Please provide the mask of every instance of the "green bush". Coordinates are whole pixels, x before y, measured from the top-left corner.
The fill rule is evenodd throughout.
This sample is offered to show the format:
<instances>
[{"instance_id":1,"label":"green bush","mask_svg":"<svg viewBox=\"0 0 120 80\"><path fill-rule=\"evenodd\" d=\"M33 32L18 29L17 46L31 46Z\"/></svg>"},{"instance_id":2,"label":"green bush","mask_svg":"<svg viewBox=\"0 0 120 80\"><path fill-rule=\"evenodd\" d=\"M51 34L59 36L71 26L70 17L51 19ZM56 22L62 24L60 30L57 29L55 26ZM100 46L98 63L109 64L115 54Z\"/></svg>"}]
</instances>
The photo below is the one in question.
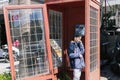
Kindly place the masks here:
<instances>
[{"instance_id":1,"label":"green bush","mask_svg":"<svg viewBox=\"0 0 120 80\"><path fill-rule=\"evenodd\" d=\"M71 80L71 78L66 74L67 73L61 72L59 76L58 80Z\"/></svg>"},{"instance_id":2,"label":"green bush","mask_svg":"<svg viewBox=\"0 0 120 80\"><path fill-rule=\"evenodd\" d=\"M0 74L0 80L12 80L11 75L10 73L2 73L4 74Z\"/></svg>"}]
</instances>

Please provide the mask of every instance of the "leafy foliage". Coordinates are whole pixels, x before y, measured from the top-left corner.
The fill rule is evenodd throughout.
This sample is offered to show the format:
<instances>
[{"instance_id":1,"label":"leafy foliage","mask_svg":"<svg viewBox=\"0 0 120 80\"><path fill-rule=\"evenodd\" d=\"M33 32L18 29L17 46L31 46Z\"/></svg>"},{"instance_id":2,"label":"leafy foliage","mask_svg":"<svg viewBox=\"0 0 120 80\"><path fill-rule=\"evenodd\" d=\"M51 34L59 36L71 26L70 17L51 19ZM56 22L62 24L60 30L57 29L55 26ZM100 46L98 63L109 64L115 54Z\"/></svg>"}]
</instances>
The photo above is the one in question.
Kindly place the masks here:
<instances>
[{"instance_id":1,"label":"leafy foliage","mask_svg":"<svg viewBox=\"0 0 120 80\"><path fill-rule=\"evenodd\" d=\"M66 74L68 73L62 72L60 72L59 79L57 80L71 80L71 78Z\"/></svg>"},{"instance_id":2,"label":"leafy foliage","mask_svg":"<svg viewBox=\"0 0 120 80\"><path fill-rule=\"evenodd\" d=\"M4 74L0 74L0 80L12 80L11 75L10 73L2 73Z\"/></svg>"}]
</instances>

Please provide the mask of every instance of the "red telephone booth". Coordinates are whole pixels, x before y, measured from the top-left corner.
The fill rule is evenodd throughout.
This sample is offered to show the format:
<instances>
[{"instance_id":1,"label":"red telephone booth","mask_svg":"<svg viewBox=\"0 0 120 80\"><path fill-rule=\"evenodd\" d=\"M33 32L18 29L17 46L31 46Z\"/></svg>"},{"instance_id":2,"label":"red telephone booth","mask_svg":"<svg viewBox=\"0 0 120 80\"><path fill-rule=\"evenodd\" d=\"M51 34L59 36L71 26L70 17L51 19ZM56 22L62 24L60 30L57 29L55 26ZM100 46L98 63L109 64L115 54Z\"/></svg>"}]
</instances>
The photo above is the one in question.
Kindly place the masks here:
<instances>
[{"instance_id":1,"label":"red telephone booth","mask_svg":"<svg viewBox=\"0 0 120 80\"><path fill-rule=\"evenodd\" d=\"M40 80L38 79L45 80L56 80L57 78L57 74L59 74L58 65L60 68L60 72L63 70L70 79L72 80L72 71L69 67L69 61L67 53L68 44L73 38L75 26L77 24L84 24L85 26L85 35L82 40L83 40L85 48L85 62L86 66L84 71L83 69L81 80L100 80L100 52L99 48L100 36L100 6L99 8L100 1L98 0L46 0L44 4L34 5L18 5L8 6L4 7L4 15L6 28L7 40L9 48L9 54L11 69L12 76L12 80ZM20 44L17 48L19 51L19 57L16 61L15 54L12 50L13 46L12 44L16 39L18 40ZM18 63L17 67L14 65Z\"/></svg>"}]
</instances>

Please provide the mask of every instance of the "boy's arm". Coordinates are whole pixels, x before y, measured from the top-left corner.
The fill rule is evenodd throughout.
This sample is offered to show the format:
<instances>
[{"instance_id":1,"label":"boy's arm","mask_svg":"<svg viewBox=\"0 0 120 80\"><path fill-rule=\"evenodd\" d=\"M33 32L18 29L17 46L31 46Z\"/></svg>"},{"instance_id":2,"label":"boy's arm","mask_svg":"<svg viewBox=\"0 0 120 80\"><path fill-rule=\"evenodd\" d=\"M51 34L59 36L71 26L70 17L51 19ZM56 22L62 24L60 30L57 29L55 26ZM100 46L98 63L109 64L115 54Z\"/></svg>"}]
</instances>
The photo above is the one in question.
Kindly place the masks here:
<instances>
[{"instance_id":1,"label":"boy's arm","mask_svg":"<svg viewBox=\"0 0 120 80\"><path fill-rule=\"evenodd\" d=\"M85 51L84 46L82 42L78 43L80 44L80 54L82 54L83 55Z\"/></svg>"},{"instance_id":2,"label":"boy's arm","mask_svg":"<svg viewBox=\"0 0 120 80\"><path fill-rule=\"evenodd\" d=\"M69 45L68 51L70 59L71 58L80 58L80 53L75 51L75 47L74 46L75 44L71 42Z\"/></svg>"}]
</instances>

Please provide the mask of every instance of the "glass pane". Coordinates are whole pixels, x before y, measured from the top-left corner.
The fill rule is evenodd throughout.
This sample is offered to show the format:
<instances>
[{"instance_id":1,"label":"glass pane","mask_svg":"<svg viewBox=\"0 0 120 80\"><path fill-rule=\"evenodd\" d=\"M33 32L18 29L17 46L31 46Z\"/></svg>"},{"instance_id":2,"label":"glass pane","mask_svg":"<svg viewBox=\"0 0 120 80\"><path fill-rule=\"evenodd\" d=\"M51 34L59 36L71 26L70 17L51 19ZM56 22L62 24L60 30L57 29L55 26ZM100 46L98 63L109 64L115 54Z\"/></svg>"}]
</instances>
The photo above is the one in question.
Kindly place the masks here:
<instances>
[{"instance_id":1,"label":"glass pane","mask_svg":"<svg viewBox=\"0 0 120 80\"><path fill-rule=\"evenodd\" d=\"M49 10L49 19L50 29L49 27L50 31L50 36L51 48L53 59L53 66L56 67L61 66L62 60L62 13L57 11L51 10Z\"/></svg>"},{"instance_id":2,"label":"glass pane","mask_svg":"<svg viewBox=\"0 0 120 80\"><path fill-rule=\"evenodd\" d=\"M47 55L45 46L44 29L43 16L42 9L21 9L17 10L9 10L9 17L10 29L11 37L14 49L17 49L13 51L16 52L12 55L15 55L15 62L17 63L17 67L15 67L16 75L17 79L19 79L25 77L32 76L38 74L48 74L49 72L49 68Z\"/></svg>"},{"instance_id":3,"label":"glass pane","mask_svg":"<svg viewBox=\"0 0 120 80\"><path fill-rule=\"evenodd\" d=\"M91 72L95 70L96 69L98 65L97 66L98 58L97 57L98 53L98 49L97 51L98 47L98 43L97 45L98 39L97 38L98 32L97 28L98 30L98 22L97 24L98 20L98 16L97 18L98 12L98 11L92 7L90 7L90 70Z\"/></svg>"}]
</instances>

